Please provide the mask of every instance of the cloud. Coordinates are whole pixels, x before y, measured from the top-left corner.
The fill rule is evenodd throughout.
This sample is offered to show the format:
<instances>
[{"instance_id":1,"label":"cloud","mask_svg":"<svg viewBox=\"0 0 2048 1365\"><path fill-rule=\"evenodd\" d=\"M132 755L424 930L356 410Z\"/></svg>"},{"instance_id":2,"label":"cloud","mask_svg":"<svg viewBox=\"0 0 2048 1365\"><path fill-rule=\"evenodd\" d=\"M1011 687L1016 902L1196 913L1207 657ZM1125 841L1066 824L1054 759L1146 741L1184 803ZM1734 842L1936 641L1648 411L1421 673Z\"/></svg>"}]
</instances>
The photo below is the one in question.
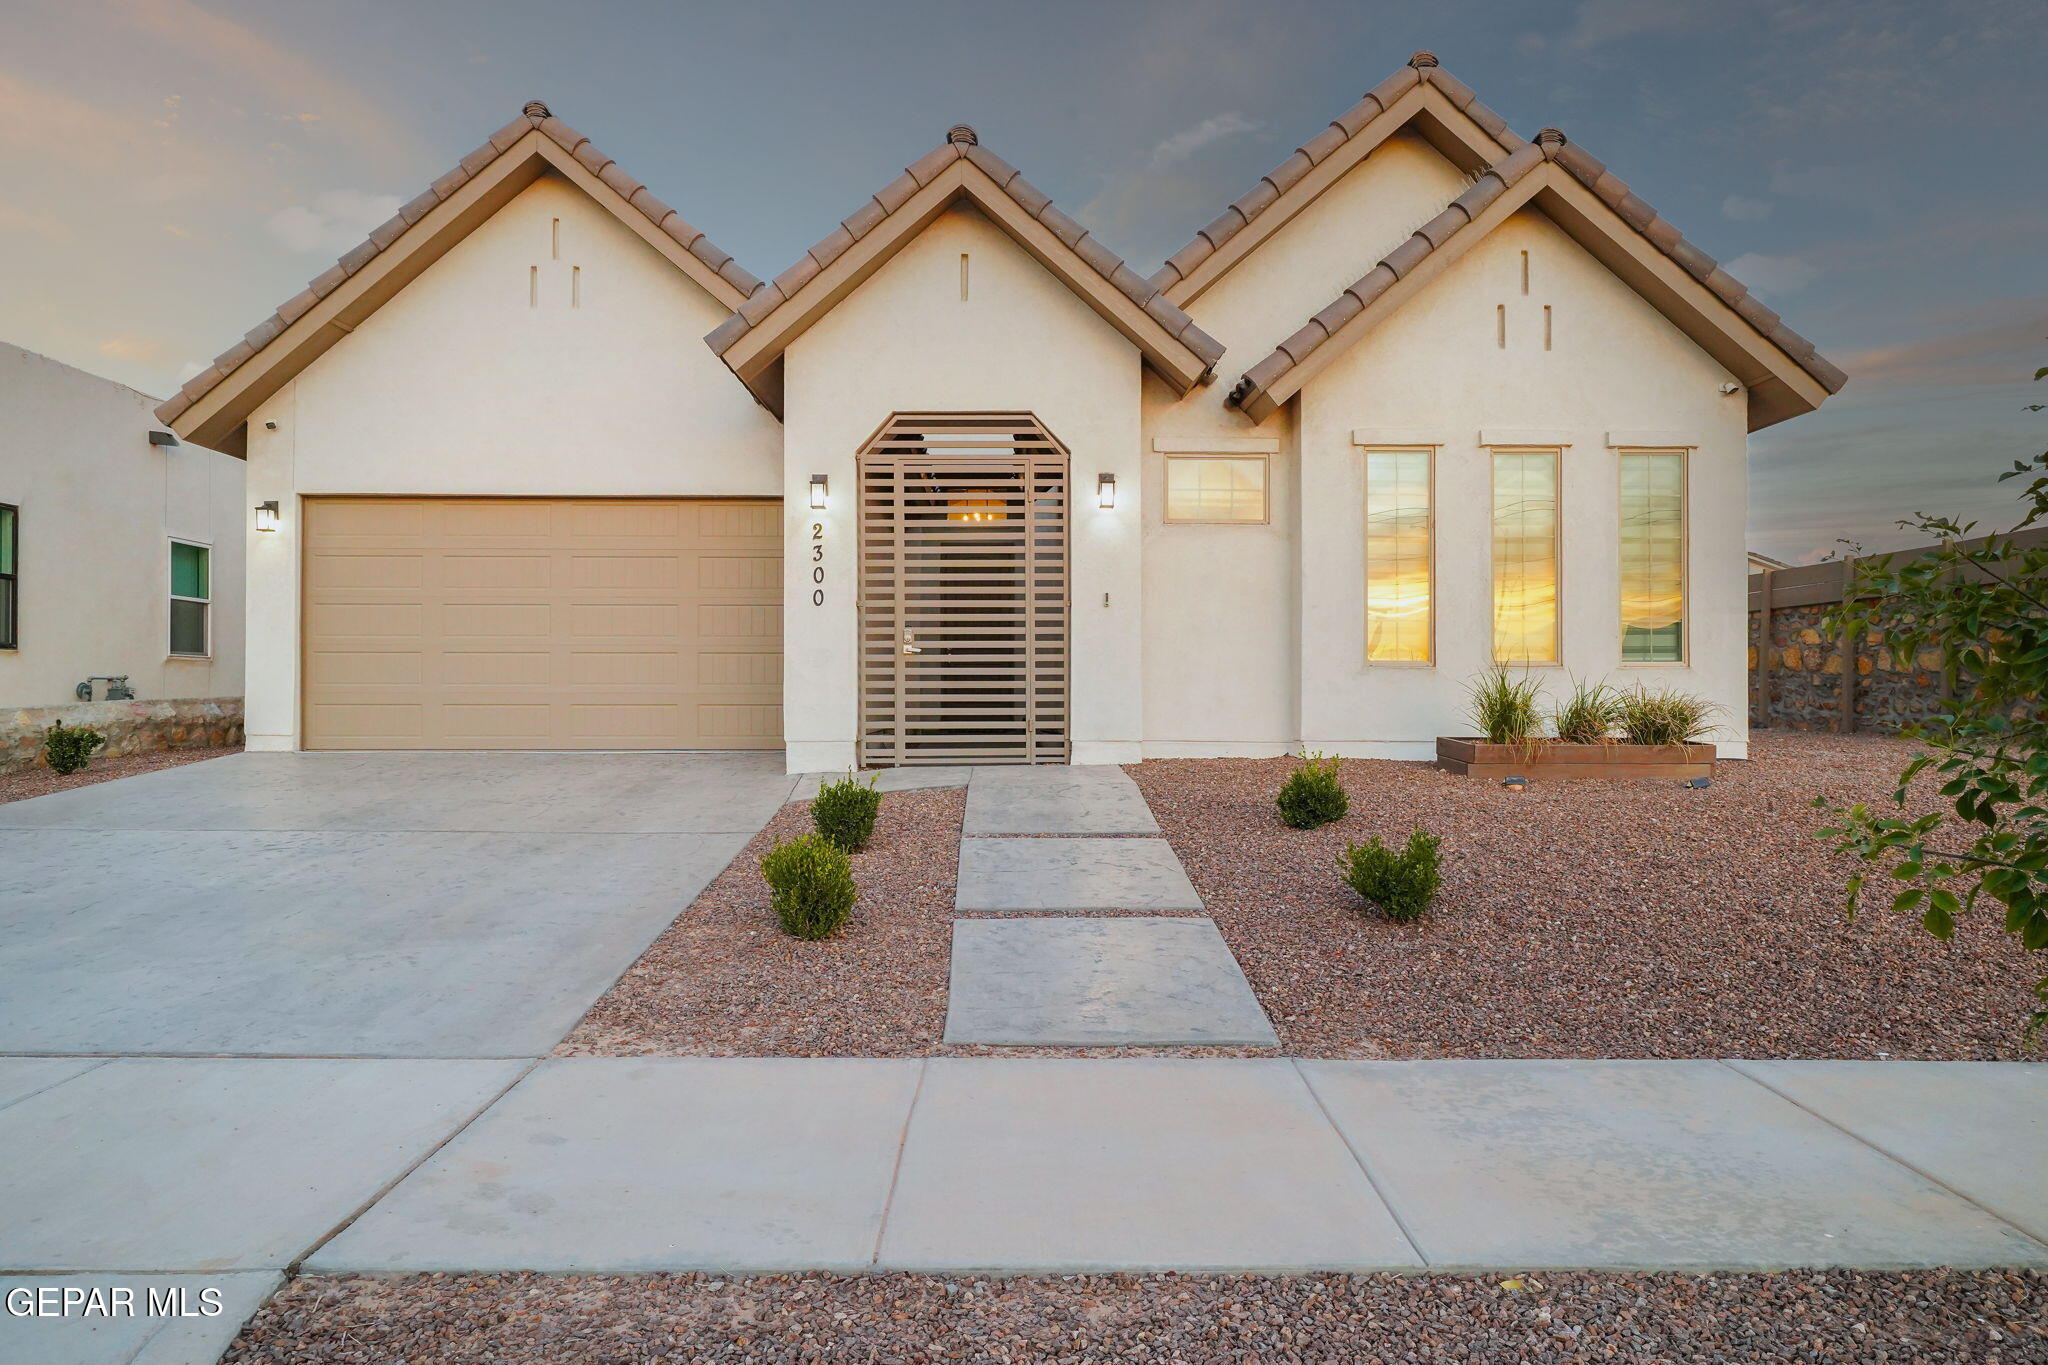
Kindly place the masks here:
<instances>
[{"instance_id":1,"label":"cloud","mask_svg":"<svg viewBox=\"0 0 2048 1365\"><path fill-rule=\"evenodd\" d=\"M1143 223L1183 220L1216 196L1208 180L1187 167L1201 152L1233 138L1262 131L1263 125L1235 111L1211 115L1166 137L1151 148L1142 167L1116 175L1077 215L1083 223L1106 234L1123 234Z\"/></svg>"},{"instance_id":2,"label":"cloud","mask_svg":"<svg viewBox=\"0 0 2048 1365\"><path fill-rule=\"evenodd\" d=\"M1721 212L1725 218L1736 221L1761 221L1770 215L1772 207L1770 202L1746 197L1732 192L1722 201Z\"/></svg>"},{"instance_id":3,"label":"cloud","mask_svg":"<svg viewBox=\"0 0 2048 1365\"><path fill-rule=\"evenodd\" d=\"M151 364L167 359L171 348L161 338L132 333L121 333L103 340L96 348L99 354L120 361Z\"/></svg>"},{"instance_id":4,"label":"cloud","mask_svg":"<svg viewBox=\"0 0 2048 1365\"><path fill-rule=\"evenodd\" d=\"M375 227L392 217L401 205L398 197L345 189L321 192L310 205L290 205L272 214L265 222L266 230L288 250L305 253L339 254L362 242Z\"/></svg>"},{"instance_id":5,"label":"cloud","mask_svg":"<svg viewBox=\"0 0 2048 1365\"><path fill-rule=\"evenodd\" d=\"M32 234L54 243L62 243L70 240L71 232L63 222L51 216L37 214L13 204L0 202L0 231L18 231Z\"/></svg>"},{"instance_id":6,"label":"cloud","mask_svg":"<svg viewBox=\"0 0 2048 1365\"><path fill-rule=\"evenodd\" d=\"M1185 161L1202 149L1235 135L1259 131L1262 125L1234 111L1208 117L1198 124L1169 136L1154 147L1147 169L1159 169Z\"/></svg>"},{"instance_id":7,"label":"cloud","mask_svg":"<svg viewBox=\"0 0 2048 1365\"><path fill-rule=\"evenodd\" d=\"M1700 20L1699 11L1690 9L1679 0L1583 0L1577 11L1574 24L1563 40L1565 47L1582 51L1602 44L1650 35L1683 31L1695 26Z\"/></svg>"},{"instance_id":8,"label":"cloud","mask_svg":"<svg viewBox=\"0 0 2048 1365\"><path fill-rule=\"evenodd\" d=\"M1760 298L1797 292L1810 283L1817 273L1813 266L1795 257L1748 253L1728 262L1726 266L1727 273L1743 283Z\"/></svg>"},{"instance_id":9,"label":"cloud","mask_svg":"<svg viewBox=\"0 0 2048 1365\"><path fill-rule=\"evenodd\" d=\"M1862 350L1842 357L1841 364L1858 384L1878 393L1904 386L1968 386L2026 381L2039 362L2034 358L2048 351L2048 299L2001 301L1946 317L1953 329L1940 334Z\"/></svg>"}]
</instances>

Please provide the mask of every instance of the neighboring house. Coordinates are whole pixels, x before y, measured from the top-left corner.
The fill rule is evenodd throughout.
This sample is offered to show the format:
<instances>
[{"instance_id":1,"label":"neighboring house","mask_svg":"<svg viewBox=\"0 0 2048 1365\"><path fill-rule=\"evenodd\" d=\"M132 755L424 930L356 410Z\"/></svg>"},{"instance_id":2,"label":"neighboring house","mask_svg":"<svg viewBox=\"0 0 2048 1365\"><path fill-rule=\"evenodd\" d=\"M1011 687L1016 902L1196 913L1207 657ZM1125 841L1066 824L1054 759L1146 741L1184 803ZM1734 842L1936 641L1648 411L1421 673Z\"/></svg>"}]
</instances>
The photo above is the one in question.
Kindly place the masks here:
<instances>
[{"instance_id":1,"label":"neighboring house","mask_svg":"<svg viewBox=\"0 0 2048 1365\"><path fill-rule=\"evenodd\" d=\"M1549 128L1527 143L1423 52L1300 148L1147 280L959 126L769 285L761 282L537 102L158 409L191 438L248 453L252 499L280 504L280 530L252 538L250 744L268 748L781 748L798 771L913 761L1131 761L1145 756L1272 755L1305 746L1345 754L1428 757L1436 734L1465 732L1464 683L1496 660L1533 669L1553 688L1572 676L1683 686L1721 705L1727 751L1743 754L1746 433L1816 408L1844 377L1586 152Z\"/></svg>"},{"instance_id":2,"label":"neighboring house","mask_svg":"<svg viewBox=\"0 0 2048 1365\"><path fill-rule=\"evenodd\" d=\"M244 468L240 459L179 440L151 416L154 398L17 347L0 345L0 625L0 772L35 762L45 729L55 721L92 726L108 736L108 754L239 739L243 669Z\"/></svg>"},{"instance_id":3,"label":"neighboring house","mask_svg":"<svg viewBox=\"0 0 2048 1365\"><path fill-rule=\"evenodd\" d=\"M1752 574L1769 570L1780 570L1792 567L1789 563L1754 551L1748 551L1747 562L1748 571Z\"/></svg>"}]
</instances>

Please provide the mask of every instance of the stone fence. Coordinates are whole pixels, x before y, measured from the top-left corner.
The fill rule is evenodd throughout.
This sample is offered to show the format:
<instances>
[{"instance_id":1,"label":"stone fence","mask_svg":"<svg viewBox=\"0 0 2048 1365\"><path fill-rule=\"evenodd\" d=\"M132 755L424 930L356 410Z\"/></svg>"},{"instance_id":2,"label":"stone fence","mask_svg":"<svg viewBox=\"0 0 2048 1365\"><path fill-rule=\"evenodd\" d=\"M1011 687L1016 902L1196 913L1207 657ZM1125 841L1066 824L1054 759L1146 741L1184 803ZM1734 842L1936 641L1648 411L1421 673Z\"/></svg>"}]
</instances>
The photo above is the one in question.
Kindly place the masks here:
<instances>
[{"instance_id":1,"label":"stone fence","mask_svg":"<svg viewBox=\"0 0 2048 1365\"><path fill-rule=\"evenodd\" d=\"M1896 655L1880 632L1872 631L1853 641L1843 632L1826 632L1822 618L1843 599L1857 559L1754 572L1749 579L1748 669L1751 726L1806 730L1894 732L1937 711L1953 694L1955 679L1943 670L1938 653L1924 650L1915 658ZM2023 546L2048 545L2048 530L2036 529L2014 537ZM1936 546L1893 552L1893 557L1912 557Z\"/></svg>"},{"instance_id":2,"label":"stone fence","mask_svg":"<svg viewBox=\"0 0 2048 1365\"><path fill-rule=\"evenodd\" d=\"M243 740L243 702L240 697L201 699L112 701L0 710L0 775L40 764L44 732L54 723L91 728L106 736L107 742L96 758L171 749L209 747L238 744Z\"/></svg>"}]
</instances>

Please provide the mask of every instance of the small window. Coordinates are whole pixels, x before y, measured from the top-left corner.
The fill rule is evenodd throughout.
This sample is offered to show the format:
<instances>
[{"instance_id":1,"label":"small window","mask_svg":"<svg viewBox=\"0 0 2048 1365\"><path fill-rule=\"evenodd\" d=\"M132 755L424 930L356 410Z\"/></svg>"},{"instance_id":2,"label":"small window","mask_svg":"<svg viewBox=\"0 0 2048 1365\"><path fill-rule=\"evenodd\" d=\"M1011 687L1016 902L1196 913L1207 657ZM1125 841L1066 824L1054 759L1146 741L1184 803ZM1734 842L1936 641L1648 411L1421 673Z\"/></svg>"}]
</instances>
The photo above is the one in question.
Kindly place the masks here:
<instances>
[{"instance_id":1,"label":"small window","mask_svg":"<svg viewBox=\"0 0 2048 1365\"><path fill-rule=\"evenodd\" d=\"M1554 664L1559 662L1559 450L1493 450L1493 656L1496 662L1515 664Z\"/></svg>"},{"instance_id":2,"label":"small window","mask_svg":"<svg viewBox=\"0 0 2048 1365\"><path fill-rule=\"evenodd\" d=\"M1685 656L1686 455L1681 451L1627 451L1620 454L1620 575L1623 663L1682 663Z\"/></svg>"},{"instance_id":3,"label":"small window","mask_svg":"<svg viewBox=\"0 0 2048 1365\"><path fill-rule=\"evenodd\" d=\"M1267 459L1263 456L1167 456L1166 460L1166 523L1203 523L1256 524L1268 521L1267 488Z\"/></svg>"},{"instance_id":4,"label":"small window","mask_svg":"<svg viewBox=\"0 0 2048 1365\"><path fill-rule=\"evenodd\" d=\"M0 649L18 649L18 509L10 505L0 505Z\"/></svg>"},{"instance_id":5,"label":"small window","mask_svg":"<svg viewBox=\"0 0 2048 1365\"><path fill-rule=\"evenodd\" d=\"M207 547L174 540L171 545L170 596L170 653L174 655L206 656L209 645L210 575L210 551Z\"/></svg>"},{"instance_id":6,"label":"small window","mask_svg":"<svg viewBox=\"0 0 2048 1365\"><path fill-rule=\"evenodd\" d=\"M1426 449L1391 449L1366 451L1365 497L1367 660L1374 662L1430 663L1432 658L1433 600L1432 450Z\"/></svg>"}]
</instances>

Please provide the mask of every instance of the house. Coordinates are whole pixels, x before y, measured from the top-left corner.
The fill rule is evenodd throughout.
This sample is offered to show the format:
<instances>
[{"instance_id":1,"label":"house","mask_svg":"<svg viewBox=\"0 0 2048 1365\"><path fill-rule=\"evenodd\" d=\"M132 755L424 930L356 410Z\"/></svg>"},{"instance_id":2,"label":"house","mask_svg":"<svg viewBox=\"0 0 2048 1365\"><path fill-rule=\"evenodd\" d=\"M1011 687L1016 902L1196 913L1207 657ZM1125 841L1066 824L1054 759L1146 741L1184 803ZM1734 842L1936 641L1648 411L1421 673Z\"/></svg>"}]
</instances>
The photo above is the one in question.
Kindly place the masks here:
<instances>
[{"instance_id":1,"label":"house","mask_svg":"<svg viewBox=\"0 0 2048 1365\"><path fill-rule=\"evenodd\" d=\"M1498 659L1560 686L1568 676L1683 686L1721 705L1726 752L1743 754L1746 434L1816 408L1845 377L1587 152L1553 128L1527 142L1421 52L1247 191L1149 278L1123 262L961 125L772 281L762 284L543 104L533 104L158 409L187 438L247 453L251 501L278 504L274 532L251 532L249 743L262 748L780 748L793 770L961 761L1124 762L1151 756L1275 755L1304 746L1342 754L1426 758L1436 734L1463 732L1463 683Z\"/></svg>"},{"instance_id":2,"label":"house","mask_svg":"<svg viewBox=\"0 0 2048 1365\"><path fill-rule=\"evenodd\" d=\"M1747 552L1747 571L1752 574L1763 572L1780 570L1792 567L1790 563L1752 550Z\"/></svg>"},{"instance_id":3,"label":"house","mask_svg":"<svg viewBox=\"0 0 2048 1365\"><path fill-rule=\"evenodd\" d=\"M8 437L0 447L0 773L36 763L47 727L56 722L90 726L108 737L107 754L230 742L240 737L243 667L244 468L242 460L180 440L152 417L156 399L13 345L0 343L0 418Z\"/></svg>"}]
</instances>

